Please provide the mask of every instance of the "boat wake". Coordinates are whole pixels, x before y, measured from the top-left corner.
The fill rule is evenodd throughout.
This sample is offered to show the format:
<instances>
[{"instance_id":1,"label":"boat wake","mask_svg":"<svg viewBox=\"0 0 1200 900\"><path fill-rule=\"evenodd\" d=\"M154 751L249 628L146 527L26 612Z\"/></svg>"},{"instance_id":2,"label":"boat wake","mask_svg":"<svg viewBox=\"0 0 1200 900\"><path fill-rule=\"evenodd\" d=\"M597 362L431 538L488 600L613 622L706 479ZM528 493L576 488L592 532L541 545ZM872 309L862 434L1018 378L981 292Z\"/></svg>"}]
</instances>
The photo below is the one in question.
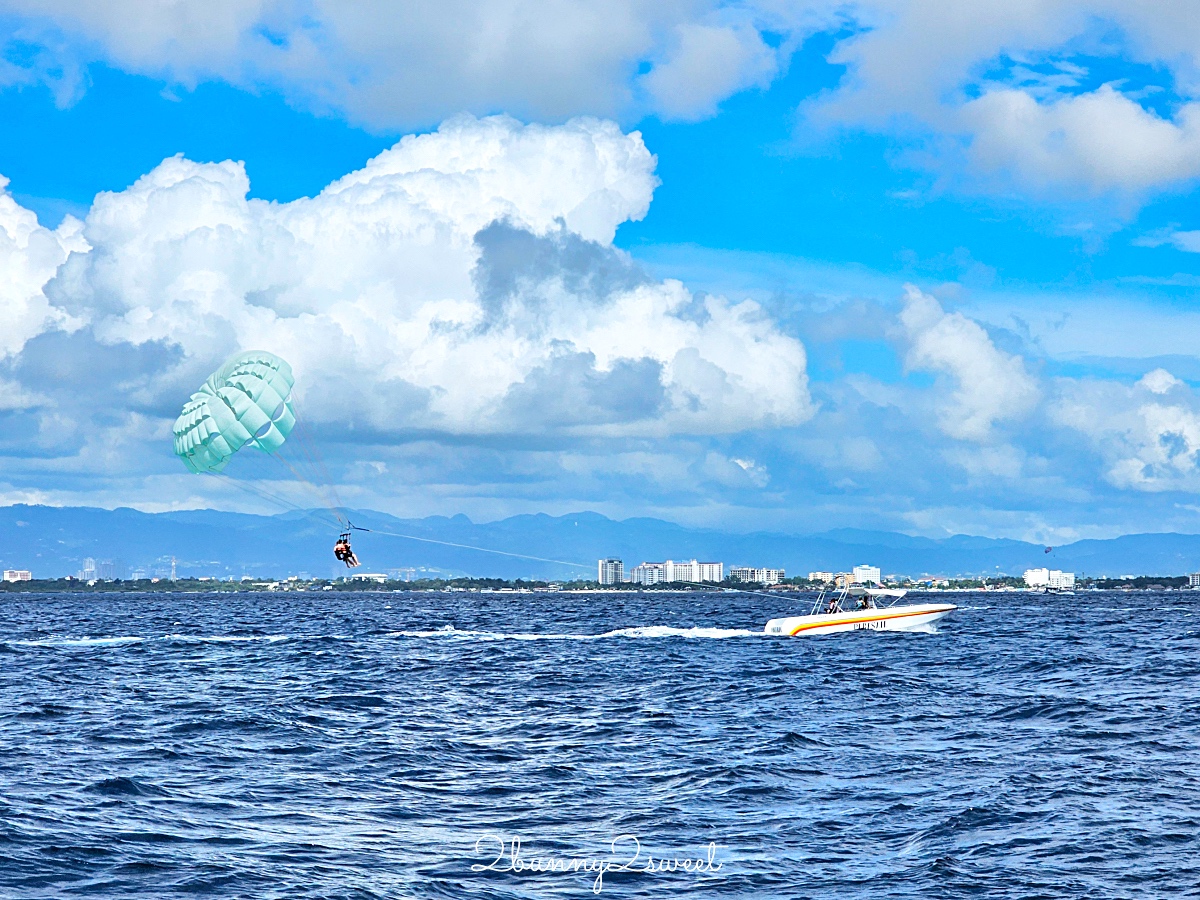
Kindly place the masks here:
<instances>
[{"instance_id":1,"label":"boat wake","mask_svg":"<svg viewBox=\"0 0 1200 900\"><path fill-rule=\"evenodd\" d=\"M32 647L43 647L86 648L114 646L143 642L147 638L139 636L123 636L120 637L51 638L32 640L12 640L5 642L13 646Z\"/></svg>"},{"instance_id":2,"label":"boat wake","mask_svg":"<svg viewBox=\"0 0 1200 900\"><path fill-rule=\"evenodd\" d=\"M586 641L619 638L674 638L717 639L751 637L763 637L762 632L745 629L731 629L711 627L700 627L680 628L668 626L644 626L623 628L596 634L572 633L558 633L496 632L473 630L460 630L450 625L437 630L388 632L388 637L419 638L446 638L489 641L509 640L528 641L566 641L571 640Z\"/></svg>"},{"instance_id":3,"label":"boat wake","mask_svg":"<svg viewBox=\"0 0 1200 900\"><path fill-rule=\"evenodd\" d=\"M66 638L68 637L25 640L12 640L5 642L13 646L40 648L78 648L87 649L136 644L148 641L165 641L185 643L212 643L275 642L289 640L293 636L285 634L257 635L193 635L172 633L167 635Z\"/></svg>"}]
</instances>

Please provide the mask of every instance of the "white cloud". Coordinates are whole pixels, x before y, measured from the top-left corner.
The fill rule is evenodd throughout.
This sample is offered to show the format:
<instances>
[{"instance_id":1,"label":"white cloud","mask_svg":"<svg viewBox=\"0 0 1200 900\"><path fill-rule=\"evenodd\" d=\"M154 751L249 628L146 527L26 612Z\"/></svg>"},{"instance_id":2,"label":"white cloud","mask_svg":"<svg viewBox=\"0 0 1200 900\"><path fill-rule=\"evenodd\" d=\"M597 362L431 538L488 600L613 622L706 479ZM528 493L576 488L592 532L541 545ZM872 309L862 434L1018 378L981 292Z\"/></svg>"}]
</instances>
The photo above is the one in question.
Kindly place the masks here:
<instances>
[{"instance_id":1,"label":"white cloud","mask_svg":"<svg viewBox=\"0 0 1200 900\"><path fill-rule=\"evenodd\" d=\"M677 26L675 43L666 58L641 79L641 84L652 100L652 107L668 118L690 120L707 117L715 113L718 101L750 86L767 87L779 69L778 53L765 43L757 29L748 24L728 26L687 22Z\"/></svg>"},{"instance_id":2,"label":"white cloud","mask_svg":"<svg viewBox=\"0 0 1200 900\"><path fill-rule=\"evenodd\" d=\"M966 161L980 172L1004 175L1009 189L1138 194L1194 178L1199 174L1200 21L1189 3L1132 4L1121 0L979 0L968 5L941 0L745 0L608 0L602 3L565 0L446 0L440 3L220 0L201 6L152 0L0 0L0 13L9 12L23 54L0 54L0 84L50 83L61 104L80 94L87 64L98 61L188 87L210 79L281 92L295 104L378 128L422 127L462 110L558 119L581 113L693 119L713 114L722 100L748 88L769 85L805 38L818 31L842 33L829 58L847 70L839 85L805 106L810 121L899 133L929 145L921 159L948 170ZM1115 54L1163 73L1162 84L1127 89L1119 82L1087 91L1090 74L1080 60ZM1174 112L1160 115L1142 104L1154 87L1175 92Z\"/></svg>"},{"instance_id":3,"label":"white cloud","mask_svg":"<svg viewBox=\"0 0 1200 900\"><path fill-rule=\"evenodd\" d=\"M7 191L8 180L0 175L0 304L0 359L19 350L28 339L41 332L48 322L64 323L66 319L47 302L42 290L71 250L87 249L81 235L81 222L68 216L57 229L52 231L39 225L35 214L19 205Z\"/></svg>"},{"instance_id":4,"label":"white cloud","mask_svg":"<svg viewBox=\"0 0 1200 900\"><path fill-rule=\"evenodd\" d=\"M942 431L955 438L977 441L989 440L995 423L1016 419L1030 412L1039 399L1039 389L1020 358L1000 351L979 324L959 313L946 313L936 299L910 285L906 289L905 305L899 317L909 343L905 362L909 369L937 372L949 376L955 385L939 409L938 424Z\"/></svg>"},{"instance_id":5,"label":"white cloud","mask_svg":"<svg viewBox=\"0 0 1200 900\"><path fill-rule=\"evenodd\" d=\"M1024 192L1064 189L1070 192L1139 194L1200 176L1200 114L1194 100L1200 99L1200 23L1188 3L1129 4L1116 0L1060 0L1050 3L1027 0L979 0L968 5L938 0L866 0L851 7L859 29L836 45L830 60L848 67L841 84L807 107L813 121L935 138L924 160L952 170L963 155L976 169L1010 176L1006 186ZM1119 82L1088 91L1079 89L1089 74L1075 59L1115 55L1126 61L1149 64L1165 74L1159 87L1175 92L1180 102L1169 118L1142 106L1146 91L1123 90Z\"/></svg>"},{"instance_id":6,"label":"white cloud","mask_svg":"<svg viewBox=\"0 0 1200 900\"><path fill-rule=\"evenodd\" d=\"M462 117L431 134L409 137L313 197L282 204L247 199L249 183L240 163L198 164L179 157L168 159L125 191L98 195L83 228L90 250L81 243L46 289L54 314L105 346L178 347L169 362L152 353L113 364L128 374L125 395L156 410L182 401L186 379L196 381L235 349L267 348L289 359L300 377L302 409L309 419L376 436L423 430L461 435L558 431L596 435L724 432L801 421L811 415L803 348L750 303L695 297L677 281L654 282L609 243L620 222L645 215L655 186L654 161L637 134L625 135L613 123L581 118L557 127L522 125L512 119Z\"/></svg>"},{"instance_id":7,"label":"white cloud","mask_svg":"<svg viewBox=\"0 0 1200 900\"><path fill-rule=\"evenodd\" d=\"M1182 386L1183 382L1176 378L1169 372L1161 368L1157 368L1147 373L1143 378L1139 380L1138 385L1155 394L1165 394L1176 387Z\"/></svg>"},{"instance_id":8,"label":"white cloud","mask_svg":"<svg viewBox=\"0 0 1200 900\"><path fill-rule=\"evenodd\" d=\"M1200 397L1162 369L1153 371L1132 387L1112 382L1092 380L1061 380L1053 411L1058 422L1085 435L1105 462L1107 480L1118 488L1152 492L1200 489ZM1171 403L1162 398L1165 392L1178 390Z\"/></svg>"},{"instance_id":9,"label":"white cloud","mask_svg":"<svg viewBox=\"0 0 1200 900\"><path fill-rule=\"evenodd\" d=\"M602 116L643 111L634 86L640 65L652 71L645 92L653 110L686 117L700 115L733 92L772 77L776 55L759 36L760 29L803 37L833 4L726 3L721 0L533 0L413 2L314 0L302 4L272 0L220 0L202 5L138 0L0 0L0 10L16 13L52 62L39 63L35 72L13 71L10 81L78 69L93 59L188 86L216 77L244 87L272 86L304 106L343 112L356 122L384 128L421 126L462 110L560 118L585 112Z\"/></svg>"},{"instance_id":10,"label":"white cloud","mask_svg":"<svg viewBox=\"0 0 1200 900\"><path fill-rule=\"evenodd\" d=\"M968 103L962 108L962 120L974 135L969 150L972 161L982 169L1009 173L1028 185L1076 185L1097 194L1116 188L1135 192L1200 176L1200 103L1185 103L1170 121L1157 116L1106 84L1094 92L1040 101L1024 90L995 89Z\"/></svg>"},{"instance_id":11,"label":"white cloud","mask_svg":"<svg viewBox=\"0 0 1200 900\"><path fill-rule=\"evenodd\" d=\"M1149 247L1160 247L1168 244L1183 252L1200 252L1200 231L1196 230L1181 231L1174 228L1156 229L1137 238L1131 242L1134 246Z\"/></svg>"}]
</instances>

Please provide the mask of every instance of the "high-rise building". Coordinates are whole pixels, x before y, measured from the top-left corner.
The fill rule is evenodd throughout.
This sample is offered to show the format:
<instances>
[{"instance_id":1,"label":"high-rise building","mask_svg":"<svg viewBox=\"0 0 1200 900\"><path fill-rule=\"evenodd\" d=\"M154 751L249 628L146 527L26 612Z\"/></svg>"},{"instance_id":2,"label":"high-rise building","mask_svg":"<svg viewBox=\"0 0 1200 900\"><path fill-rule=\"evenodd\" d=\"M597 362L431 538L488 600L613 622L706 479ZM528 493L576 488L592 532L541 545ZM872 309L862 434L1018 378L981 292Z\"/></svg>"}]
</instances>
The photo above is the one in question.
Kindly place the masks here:
<instances>
[{"instance_id":1,"label":"high-rise building","mask_svg":"<svg viewBox=\"0 0 1200 900\"><path fill-rule=\"evenodd\" d=\"M828 583L833 582L835 573L818 571L819 572L808 572L808 580L813 582Z\"/></svg>"},{"instance_id":2,"label":"high-rise building","mask_svg":"<svg viewBox=\"0 0 1200 900\"><path fill-rule=\"evenodd\" d=\"M1057 570L1051 570L1048 587L1055 589L1073 589L1075 584L1075 578L1074 573L1064 572Z\"/></svg>"},{"instance_id":3,"label":"high-rise building","mask_svg":"<svg viewBox=\"0 0 1200 900\"><path fill-rule=\"evenodd\" d=\"M856 584L881 584L880 567L865 565L858 565L853 568L852 573L852 581Z\"/></svg>"},{"instance_id":4,"label":"high-rise building","mask_svg":"<svg viewBox=\"0 0 1200 900\"><path fill-rule=\"evenodd\" d=\"M703 562L693 559L689 561L667 560L663 562L644 562L630 571L630 580L635 583L645 584L668 583L719 583L724 578L724 564L720 562Z\"/></svg>"},{"instance_id":5,"label":"high-rise building","mask_svg":"<svg viewBox=\"0 0 1200 900\"><path fill-rule=\"evenodd\" d=\"M768 585L781 583L785 576L785 569L779 569L748 567L734 566L729 569L729 578L734 581L750 582Z\"/></svg>"},{"instance_id":6,"label":"high-rise building","mask_svg":"<svg viewBox=\"0 0 1200 900\"><path fill-rule=\"evenodd\" d=\"M623 561L616 558L607 558L598 560L598 580L601 585L621 584L624 580Z\"/></svg>"},{"instance_id":7,"label":"high-rise building","mask_svg":"<svg viewBox=\"0 0 1200 900\"><path fill-rule=\"evenodd\" d=\"M96 562L94 558L89 557L84 559L82 568L79 573L80 580L89 581L96 580L97 577Z\"/></svg>"},{"instance_id":8,"label":"high-rise building","mask_svg":"<svg viewBox=\"0 0 1200 900\"><path fill-rule=\"evenodd\" d=\"M32 573L28 570L3 570L3 581L12 583L32 580Z\"/></svg>"},{"instance_id":9,"label":"high-rise building","mask_svg":"<svg viewBox=\"0 0 1200 900\"><path fill-rule=\"evenodd\" d=\"M664 582L665 578L664 564L644 562L631 570L630 577L631 582L646 585L651 585Z\"/></svg>"},{"instance_id":10,"label":"high-rise building","mask_svg":"<svg viewBox=\"0 0 1200 900\"><path fill-rule=\"evenodd\" d=\"M676 562L672 560L666 560L664 564L664 581L671 583L678 582L699 582L697 560Z\"/></svg>"},{"instance_id":11,"label":"high-rise building","mask_svg":"<svg viewBox=\"0 0 1200 900\"><path fill-rule=\"evenodd\" d=\"M121 560L102 560L94 564L96 580L123 580L126 574L125 563Z\"/></svg>"},{"instance_id":12,"label":"high-rise building","mask_svg":"<svg viewBox=\"0 0 1200 900\"><path fill-rule=\"evenodd\" d=\"M1200 587L1200 573L1193 573L1188 575L1189 583L1189 587L1193 588Z\"/></svg>"}]
</instances>

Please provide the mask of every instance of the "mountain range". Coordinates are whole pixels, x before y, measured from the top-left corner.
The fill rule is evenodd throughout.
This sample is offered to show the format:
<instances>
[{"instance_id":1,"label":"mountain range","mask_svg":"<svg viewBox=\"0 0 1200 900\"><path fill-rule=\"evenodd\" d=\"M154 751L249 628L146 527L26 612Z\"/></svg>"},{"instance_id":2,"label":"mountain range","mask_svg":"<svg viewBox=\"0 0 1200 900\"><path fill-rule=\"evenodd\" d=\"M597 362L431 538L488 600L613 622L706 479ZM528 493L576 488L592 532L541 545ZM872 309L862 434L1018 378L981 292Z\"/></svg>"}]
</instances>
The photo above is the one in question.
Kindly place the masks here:
<instances>
[{"instance_id":1,"label":"mountain range","mask_svg":"<svg viewBox=\"0 0 1200 900\"><path fill-rule=\"evenodd\" d=\"M365 509L348 513L361 530L353 532L353 544L363 564L360 571L415 577L595 578L598 557L621 557L627 569L645 560L696 559L787 569L788 574L847 569L863 562L880 566L884 574L962 576L1021 574L1027 567L1048 566L1087 575L1180 574L1200 570L1200 534L1131 534L1107 540L1084 540L1051 549L1021 541L961 535L935 539L882 531L839 529L818 534L742 533L687 527L654 518L611 519L591 511L558 516L524 515L478 524L463 516L403 519ZM37 579L79 574L89 557L112 577L169 576L173 557L178 576L275 578L292 574L325 577L347 574L331 554L338 527L318 520L319 512L264 516L208 510L147 513L135 510L17 505L0 508L0 568L30 569Z\"/></svg>"}]
</instances>

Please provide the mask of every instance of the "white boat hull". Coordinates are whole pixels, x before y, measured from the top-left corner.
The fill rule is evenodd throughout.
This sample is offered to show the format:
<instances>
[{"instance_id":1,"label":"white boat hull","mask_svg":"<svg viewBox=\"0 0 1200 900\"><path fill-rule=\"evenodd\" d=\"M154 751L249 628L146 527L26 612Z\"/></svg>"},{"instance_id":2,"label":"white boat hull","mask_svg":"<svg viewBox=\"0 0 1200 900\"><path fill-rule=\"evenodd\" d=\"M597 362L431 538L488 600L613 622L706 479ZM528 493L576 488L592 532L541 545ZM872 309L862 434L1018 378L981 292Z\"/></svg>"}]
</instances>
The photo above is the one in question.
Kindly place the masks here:
<instances>
[{"instance_id":1,"label":"white boat hull","mask_svg":"<svg viewBox=\"0 0 1200 900\"><path fill-rule=\"evenodd\" d=\"M886 631L903 631L919 629L941 618L958 607L952 604L915 604L909 605L846 611L828 614L807 615L773 619L767 623L764 630L766 634L786 636L803 636L861 630Z\"/></svg>"}]
</instances>

